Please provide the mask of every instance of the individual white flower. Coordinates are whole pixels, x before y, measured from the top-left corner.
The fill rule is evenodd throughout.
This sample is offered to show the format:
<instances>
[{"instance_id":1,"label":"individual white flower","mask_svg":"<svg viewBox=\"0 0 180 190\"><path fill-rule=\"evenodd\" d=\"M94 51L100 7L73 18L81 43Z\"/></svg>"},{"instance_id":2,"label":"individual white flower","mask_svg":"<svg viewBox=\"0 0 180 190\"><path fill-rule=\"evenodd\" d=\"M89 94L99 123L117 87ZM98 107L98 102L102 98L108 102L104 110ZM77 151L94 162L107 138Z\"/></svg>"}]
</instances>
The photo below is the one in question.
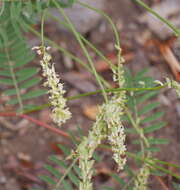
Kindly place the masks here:
<instances>
[{"instance_id":1,"label":"individual white flower","mask_svg":"<svg viewBox=\"0 0 180 190\"><path fill-rule=\"evenodd\" d=\"M150 170L147 164L144 164L140 170L136 178L134 183L134 187L133 190L148 190L147 183L148 185L148 179L150 174Z\"/></svg>"},{"instance_id":2,"label":"individual white flower","mask_svg":"<svg viewBox=\"0 0 180 190\"><path fill-rule=\"evenodd\" d=\"M51 55L46 51L50 49L49 47L45 48L46 47L39 47L37 46L33 48L32 49L36 50L38 54L42 56L42 60L40 62L42 69L43 73L42 74L46 79L45 83L44 81L44 86L49 88L49 90L48 90L50 102L53 107L52 114L53 121L59 125L60 126L61 124L67 122L65 121L71 117L71 114L69 110L66 106L66 99L64 98L65 90L63 89L63 85L64 84L60 83L60 77L56 74L54 66L54 64L50 62L52 58Z\"/></svg>"}]
</instances>

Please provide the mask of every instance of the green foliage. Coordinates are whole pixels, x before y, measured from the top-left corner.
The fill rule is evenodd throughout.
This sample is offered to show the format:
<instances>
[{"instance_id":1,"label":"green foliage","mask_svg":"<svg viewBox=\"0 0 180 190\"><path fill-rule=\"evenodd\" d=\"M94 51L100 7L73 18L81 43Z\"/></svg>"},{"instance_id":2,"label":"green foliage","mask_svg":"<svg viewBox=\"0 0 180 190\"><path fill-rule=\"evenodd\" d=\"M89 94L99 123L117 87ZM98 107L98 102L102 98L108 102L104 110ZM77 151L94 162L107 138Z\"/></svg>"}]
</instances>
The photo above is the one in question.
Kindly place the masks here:
<instances>
[{"instance_id":1,"label":"green foliage","mask_svg":"<svg viewBox=\"0 0 180 190\"><path fill-rule=\"evenodd\" d=\"M37 85L41 79L37 75L39 71L35 66L29 66L28 62L30 62L34 59L34 55L32 54L22 33L20 25L21 24L26 22L28 16L25 17L23 10L24 11L27 7L26 3L25 5L21 2L4 2L4 10L0 18L0 27L1 25L0 32L0 81L1 85L5 85L7 89L3 93L6 95L10 96L10 100L6 104L15 104L19 103L19 107L21 111L25 108L23 101L26 100L43 95L45 92L45 90L32 90L32 87ZM27 2L28 6L30 4ZM30 11L26 14L30 13Z\"/></svg>"},{"instance_id":2,"label":"green foliage","mask_svg":"<svg viewBox=\"0 0 180 190\"><path fill-rule=\"evenodd\" d=\"M60 158L54 155L53 155L49 157L49 159L53 164L55 166L48 165L44 165L45 169L49 172L50 176L44 175L45 176L40 176L40 179L49 184L54 186L52 186L54 190L60 188L64 190L70 190L75 188L73 187L78 187L79 183L79 179L80 171L79 167L75 164L73 166L68 172L67 175L62 181L60 185L57 185L60 179L62 179L63 176L65 172L64 173L60 171L66 170L65 171L68 169L67 161L63 160L65 159L60 159ZM64 152L66 155L68 148L68 147L63 147L63 149L66 151ZM63 151L62 149L60 150Z\"/></svg>"},{"instance_id":3,"label":"green foliage","mask_svg":"<svg viewBox=\"0 0 180 190\"><path fill-rule=\"evenodd\" d=\"M133 121L141 127L144 135L149 135L146 137L148 144L151 146L147 147L145 145L144 150L137 151L133 156L137 162L137 166L141 163L146 162L143 158L142 154L146 153L146 154L160 151L159 147L154 147L154 145L168 144L169 142L168 140L160 138L154 138L151 133L160 129L165 126L165 122L160 122L159 119L163 116L163 112L156 111L160 103L151 101L158 93L151 91L145 91L143 90L131 93L129 93L128 98L127 105L130 110L133 117ZM52 186L52 190L56 190L55 186L59 187L63 190L75 189L78 185L80 180L81 172L78 165L74 164L72 168L68 171L70 163L69 162L54 155L49 157L49 160L55 164L53 165L45 165L45 168L49 173L51 175L41 176L41 179ZM154 86L153 79L146 76L146 71L142 71L138 73L134 76L128 71L126 73L126 88L137 87L137 88L145 87ZM133 190L133 182L136 178L136 173L126 164L125 171L127 175L126 179L122 179L118 174L112 172L111 176L119 185L123 189ZM178 178L177 176L160 166L156 163L165 164L169 164L160 160L147 160L147 161L151 169L151 175L159 176L163 176L166 174L172 175ZM59 147L67 158L70 154L70 148L60 145L57 147ZM131 143L141 145L141 140L139 137ZM125 118L132 127L133 123L132 120L128 118L128 113ZM77 141L73 134L71 134L72 140L77 145ZM104 187L104 189L111 190L116 190L112 187ZM137 136L139 131L136 130L131 127L130 130L134 129L133 130ZM64 170L62 169L66 170L63 173L59 172ZM95 154L94 159L98 158ZM173 186L178 189L176 184ZM60 186L58 185L60 180L61 182ZM172 166L177 168L180 166ZM127 153L130 157L132 155ZM146 103L151 102L153 103ZM100 161L101 159L97 160ZM82 136L82 134L79 135Z\"/></svg>"},{"instance_id":4,"label":"green foliage","mask_svg":"<svg viewBox=\"0 0 180 190\"><path fill-rule=\"evenodd\" d=\"M34 58L32 52L28 46L23 34L22 31L26 29L25 24L34 24L38 21L36 18L40 16L41 12L46 8L52 6L48 2L40 1L30 1L13 1L15 2L7 1L3 1L2 4L3 7L1 11L0 20L0 84L5 86L7 88L3 93L8 96L10 96L10 100L6 104L19 104L19 110L21 111L29 107L29 105L25 105L24 101L43 95L47 92L41 89L37 90L31 88L35 86L41 81L41 78L37 76L39 69L36 67L29 64ZM59 1L59 5L65 8L71 6L74 2L74 0L69 0L65 1ZM32 104L30 108L33 108Z\"/></svg>"},{"instance_id":5,"label":"green foliage","mask_svg":"<svg viewBox=\"0 0 180 190\"><path fill-rule=\"evenodd\" d=\"M153 98L157 95L157 91L153 91L141 90L143 91L131 92L130 92L128 96L128 100L127 104L130 111L131 109L131 114L134 119L134 125L140 126L139 127L139 128L144 135L150 135L148 134L156 131L166 126L166 122L159 121L162 116L163 116L163 112L157 111L157 110L159 106L159 102L153 101ZM135 87L139 88L143 87L143 88L155 86L153 78L147 76L148 69L145 69L139 72L134 76L128 70L126 73L126 87L129 88ZM149 137L147 137L147 140L150 146L161 144L166 144L169 142L165 139L161 139ZM154 147L148 147L148 150L146 147L146 151L152 151L150 152L158 151L160 150ZM128 128L127 132L130 133L138 133L138 131L133 128ZM133 141L133 144L140 144L141 140L138 136L138 139ZM126 119L132 126L132 124L128 117L126 117Z\"/></svg>"}]
</instances>

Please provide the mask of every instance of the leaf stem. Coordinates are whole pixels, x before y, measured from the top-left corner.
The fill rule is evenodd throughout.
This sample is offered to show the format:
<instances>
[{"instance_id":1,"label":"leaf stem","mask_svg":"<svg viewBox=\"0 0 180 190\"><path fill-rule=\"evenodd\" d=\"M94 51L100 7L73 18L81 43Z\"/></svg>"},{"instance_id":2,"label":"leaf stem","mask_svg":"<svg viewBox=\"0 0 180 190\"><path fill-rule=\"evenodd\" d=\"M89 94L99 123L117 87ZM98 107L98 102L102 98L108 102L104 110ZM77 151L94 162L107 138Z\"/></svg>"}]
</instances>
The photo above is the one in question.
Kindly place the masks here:
<instances>
[{"instance_id":1,"label":"leaf stem","mask_svg":"<svg viewBox=\"0 0 180 190\"><path fill-rule=\"evenodd\" d=\"M164 86L158 86L150 88L115 88L105 89L105 92L108 93L122 91L140 91L149 90L147 91L159 90L165 87L166 87L166 83ZM94 91L81 94L75 96L67 97L67 99L68 101L78 99L80 98L89 96L99 94L97 93L102 93L102 90L98 90ZM25 109L23 113L28 113L44 109L45 108L50 106L50 104L49 103L41 105L35 107L35 108L26 110Z\"/></svg>"},{"instance_id":2,"label":"leaf stem","mask_svg":"<svg viewBox=\"0 0 180 190\"><path fill-rule=\"evenodd\" d=\"M56 43L48 38L44 36L44 39L50 44L54 47L57 48L57 49L65 54L75 61L77 62L85 68L91 73L93 74L93 72L90 67L79 58L74 55L67 50ZM37 36L41 37L41 33L37 31L33 28L30 26L26 24L24 24L26 27L27 28L33 33ZM101 76L99 75L100 80L101 80L106 87L110 87L109 83Z\"/></svg>"},{"instance_id":3,"label":"leaf stem","mask_svg":"<svg viewBox=\"0 0 180 190\"><path fill-rule=\"evenodd\" d=\"M14 72L12 61L11 62L10 58L7 48L5 48L6 55L8 60L8 63L11 75L13 82L16 92L17 99L19 104L20 112L24 111L23 110L23 104L20 93L20 88L19 90L18 84L16 78L16 76Z\"/></svg>"},{"instance_id":4,"label":"leaf stem","mask_svg":"<svg viewBox=\"0 0 180 190\"><path fill-rule=\"evenodd\" d=\"M44 10L43 11L41 19L41 42L43 48L44 46L44 22L46 13L46 9Z\"/></svg>"},{"instance_id":5,"label":"leaf stem","mask_svg":"<svg viewBox=\"0 0 180 190\"><path fill-rule=\"evenodd\" d=\"M140 0L131 0L137 3L144 8L150 13L153 15L168 26L174 33L176 36L180 36L180 30L176 28L173 24L166 19L162 17L156 12L146 4L142 1Z\"/></svg>"}]
</instances>

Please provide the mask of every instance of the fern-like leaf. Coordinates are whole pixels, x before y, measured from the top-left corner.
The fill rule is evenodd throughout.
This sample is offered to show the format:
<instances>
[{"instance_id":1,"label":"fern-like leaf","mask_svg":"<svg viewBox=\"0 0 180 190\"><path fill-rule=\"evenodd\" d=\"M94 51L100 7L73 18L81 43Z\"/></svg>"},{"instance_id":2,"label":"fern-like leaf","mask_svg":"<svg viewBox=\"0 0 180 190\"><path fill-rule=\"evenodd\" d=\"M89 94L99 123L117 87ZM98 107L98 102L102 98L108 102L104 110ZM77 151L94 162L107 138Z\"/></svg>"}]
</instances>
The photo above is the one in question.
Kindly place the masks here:
<instances>
[{"instance_id":1,"label":"fern-like leaf","mask_svg":"<svg viewBox=\"0 0 180 190\"><path fill-rule=\"evenodd\" d=\"M144 133L147 134L147 133L151 133L160 129L166 125L166 123L162 122L158 122L158 120L162 117L164 113L162 112L156 111L156 109L160 106L159 102L152 102L152 98L153 98L157 95L157 91L152 91L143 90L135 92L134 92L128 95L128 103L127 101L128 106L132 113L133 117L138 118L138 122L142 128ZM133 87L141 88L146 87L152 87L155 85L152 78L146 76L148 70L146 69L143 70L139 72L134 76L133 77L129 70L126 73L126 87L132 88ZM148 139L149 144L151 145L164 144L169 143L163 139L150 138L152 139ZM126 130L128 134L129 133L135 134L138 132L133 128L129 128ZM140 144L140 139L133 141L134 144ZM155 151L159 149L157 149L153 147L150 147L149 151ZM151 103L146 103L146 102L150 102ZM130 122L129 120L126 121Z\"/></svg>"},{"instance_id":2,"label":"fern-like leaf","mask_svg":"<svg viewBox=\"0 0 180 190\"><path fill-rule=\"evenodd\" d=\"M19 23L21 19L22 22L23 12L23 8L24 4L20 1L16 2L4 2L5 9L3 13L0 18L0 82L4 87L5 89L3 93L8 96L10 96L10 100L6 104L17 104L18 102L21 112L24 108L24 100L26 100L43 95L47 91L43 90L31 90L30 88L38 84L41 79L37 75L39 70L35 66L31 66L30 67L28 63L32 61L34 57L31 51L27 45L26 41L21 32L21 29Z\"/></svg>"}]
</instances>

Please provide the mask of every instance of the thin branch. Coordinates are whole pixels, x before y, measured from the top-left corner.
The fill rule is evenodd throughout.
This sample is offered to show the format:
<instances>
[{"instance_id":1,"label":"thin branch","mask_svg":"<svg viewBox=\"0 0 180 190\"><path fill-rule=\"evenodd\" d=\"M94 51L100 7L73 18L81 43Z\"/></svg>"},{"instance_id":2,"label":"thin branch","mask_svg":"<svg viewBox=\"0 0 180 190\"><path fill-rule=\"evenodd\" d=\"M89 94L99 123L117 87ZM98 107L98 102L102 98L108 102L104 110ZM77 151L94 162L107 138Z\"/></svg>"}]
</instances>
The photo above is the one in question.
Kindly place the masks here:
<instances>
[{"instance_id":1,"label":"thin branch","mask_svg":"<svg viewBox=\"0 0 180 190\"><path fill-rule=\"evenodd\" d=\"M68 138L70 138L70 135L57 128L51 126L43 122L33 118L25 114L17 114L13 112L0 112L0 117L18 117L26 119L41 127L43 127L50 130L51 131L61 136Z\"/></svg>"}]
</instances>

